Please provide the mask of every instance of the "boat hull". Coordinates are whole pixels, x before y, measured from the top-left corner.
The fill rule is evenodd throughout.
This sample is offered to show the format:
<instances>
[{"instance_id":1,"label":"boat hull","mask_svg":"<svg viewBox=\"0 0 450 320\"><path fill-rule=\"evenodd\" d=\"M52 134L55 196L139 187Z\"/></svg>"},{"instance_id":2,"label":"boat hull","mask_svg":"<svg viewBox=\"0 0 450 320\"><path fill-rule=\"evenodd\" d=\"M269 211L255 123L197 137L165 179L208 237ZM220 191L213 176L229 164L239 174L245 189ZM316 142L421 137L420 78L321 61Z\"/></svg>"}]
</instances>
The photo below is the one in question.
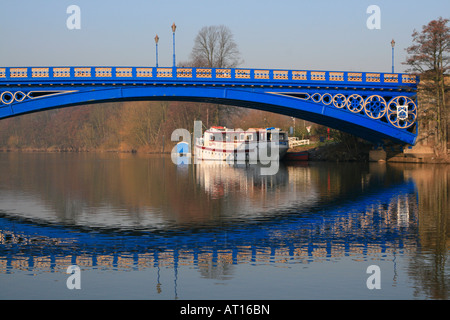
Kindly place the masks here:
<instances>
[{"instance_id":1,"label":"boat hull","mask_svg":"<svg viewBox=\"0 0 450 320\"><path fill-rule=\"evenodd\" d=\"M309 156L307 151L302 151L300 152L289 152L285 154L284 160L289 161L307 161L309 160Z\"/></svg>"},{"instance_id":2,"label":"boat hull","mask_svg":"<svg viewBox=\"0 0 450 320\"><path fill-rule=\"evenodd\" d=\"M225 161L230 162L241 161L254 162L268 160L280 160L284 158L287 152L288 148L287 146L281 145L277 148L278 153L278 157L273 157L271 151L272 150L261 150L257 148L238 150L240 149L233 149L231 150L218 147L212 148L199 145L195 145L195 157L199 160L206 160Z\"/></svg>"}]
</instances>

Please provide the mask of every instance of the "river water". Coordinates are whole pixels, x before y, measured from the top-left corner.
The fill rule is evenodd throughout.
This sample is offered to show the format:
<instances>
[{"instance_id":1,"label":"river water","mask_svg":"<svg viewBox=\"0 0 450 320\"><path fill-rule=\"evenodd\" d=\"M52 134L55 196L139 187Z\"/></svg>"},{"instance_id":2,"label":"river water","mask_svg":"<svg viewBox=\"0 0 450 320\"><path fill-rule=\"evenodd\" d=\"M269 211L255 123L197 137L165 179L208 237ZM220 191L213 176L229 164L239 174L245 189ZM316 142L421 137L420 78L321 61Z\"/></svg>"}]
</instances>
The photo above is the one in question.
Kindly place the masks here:
<instances>
[{"instance_id":1,"label":"river water","mask_svg":"<svg viewBox=\"0 0 450 320\"><path fill-rule=\"evenodd\" d=\"M359 299L448 299L450 284L449 256L450 196L450 166L417 164L300 162L281 163L276 175L261 175L258 166L217 164L175 165L170 157L110 153L100 154L80 153L0 153L0 299L137 299L156 300L249 299L260 300Z\"/></svg>"}]
</instances>

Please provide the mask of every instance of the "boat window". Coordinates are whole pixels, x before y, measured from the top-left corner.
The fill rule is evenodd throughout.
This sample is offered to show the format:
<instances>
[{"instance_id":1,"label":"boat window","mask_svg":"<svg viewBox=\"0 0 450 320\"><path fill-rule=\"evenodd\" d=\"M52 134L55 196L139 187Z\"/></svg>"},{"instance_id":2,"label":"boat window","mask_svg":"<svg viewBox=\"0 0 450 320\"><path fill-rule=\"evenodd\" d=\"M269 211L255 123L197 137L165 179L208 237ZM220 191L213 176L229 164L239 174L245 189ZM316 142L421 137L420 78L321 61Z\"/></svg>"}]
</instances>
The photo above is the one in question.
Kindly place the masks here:
<instances>
[{"instance_id":1,"label":"boat window","mask_svg":"<svg viewBox=\"0 0 450 320\"><path fill-rule=\"evenodd\" d=\"M222 133L216 133L213 135L214 139L213 141L219 141L219 142L223 141L222 137Z\"/></svg>"}]
</instances>

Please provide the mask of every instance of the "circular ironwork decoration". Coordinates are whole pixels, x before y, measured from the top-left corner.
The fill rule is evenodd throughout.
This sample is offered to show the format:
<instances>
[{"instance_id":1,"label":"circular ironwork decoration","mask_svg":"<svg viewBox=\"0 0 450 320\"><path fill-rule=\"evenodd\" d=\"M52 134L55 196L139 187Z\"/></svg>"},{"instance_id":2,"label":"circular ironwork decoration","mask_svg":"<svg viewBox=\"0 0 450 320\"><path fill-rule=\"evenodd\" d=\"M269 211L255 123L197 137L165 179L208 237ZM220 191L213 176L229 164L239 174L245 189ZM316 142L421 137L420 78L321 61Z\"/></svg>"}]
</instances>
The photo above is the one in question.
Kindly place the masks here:
<instances>
[{"instance_id":1,"label":"circular ironwork decoration","mask_svg":"<svg viewBox=\"0 0 450 320\"><path fill-rule=\"evenodd\" d=\"M338 108L344 108L347 102L347 98L342 94L336 94L333 98L333 105Z\"/></svg>"},{"instance_id":2,"label":"circular ironwork decoration","mask_svg":"<svg viewBox=\"0 0 450 320\"><path fill-rule=\"evenodd\" d=\"M14 100L14 96L11 92L7 91L6 91L2 93L0 97L1 102L3 102L5 104L11 104Z\"/></svg>"},{"instance_id":3,"label":"circular ironwork decoration","mask_svg":"<svg viewBox=\"0 0 450 320\"><path fill-rule=\"evenodd\" d=\"M364 107L365 112L367 116L374 119L378 119L382 118L385 114L387 109L387 105L385 99L382 97L378 95L372 95L365 100Z\"/></svg>"},{"instance_id":4,"label":"circular ironwork decoration","mask_svg":"<svg viewBox=\"0 0 450 320\"><path fill-rule=\"evenodd\" d=\"M360 113L364 106L364 100L360 95L356 94L353 94L349 96L347 100L347 109L354 113Z\"/></svg>"},{"instance_id":5,"label":"circular ironwork decoration","mask_svg":"<svg viewBox=\"0 0 450 320\"><path fill-rule=\"evenodd\" d=\"M311 98L314 102L318 103L321 102L322 98L322 96L318 93L316 93L312 95Z\"/></svg>"},{"instance_id":6,"label":"circular ironwork decoration","mask_svg":"<svg viewBox=\"0 0 450 320\"><path fill-rule=\"evenodd\" d=\"M405 96L400 96L390 100L388 104L387 111L387 118L391 124L398 128L404 129L409 127L413 125L417 117L417 109L416 105L413 100Z\"/></svg>"},{"instance_id":7,"label":"circular ironwork decoration","mask_svg":"<svg viewBox=\"0 0 450 320\"><path fill-rule=\"evenodd\" d=\"M26 97L26 96L23 92L19 91L18 91L14 93L14 99L18 102L19 102L23 101Z\"/></svg>"},{"instance_id":8,"label":"circular ironwork decoration","mask_svg":"<svg viewBox=\"0 0 450 320\"><path fill-rule=\"evenodd\" d=\"M325 93L324 95L323 93L322 99L322 103L326 105L330 105L333 101L333 97L329 93Z\"/></svg>"}]
</instances>

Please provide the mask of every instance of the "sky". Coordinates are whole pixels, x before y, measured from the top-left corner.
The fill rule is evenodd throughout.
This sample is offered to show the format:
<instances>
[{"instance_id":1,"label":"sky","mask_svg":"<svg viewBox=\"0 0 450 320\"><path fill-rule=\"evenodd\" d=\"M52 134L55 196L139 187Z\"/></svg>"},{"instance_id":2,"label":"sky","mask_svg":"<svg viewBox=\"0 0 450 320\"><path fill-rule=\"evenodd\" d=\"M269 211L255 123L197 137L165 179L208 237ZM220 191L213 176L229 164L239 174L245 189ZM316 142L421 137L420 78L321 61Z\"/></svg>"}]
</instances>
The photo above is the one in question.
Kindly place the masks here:
<instances>
[{"instance_id":1,"label":"sky","mask_svg":"<svg viewBox=\"0 0 450 320\"><path fill-rule=\"evenodd\" d=\"M404 72L407 67L401 63L406 60L406 48L412 44L412 32L438 17L450 18L450 0L413 1L353 0L330 1L294 0L168 0L0 0L0 66L6 67L23 66L156 66L155 34L159 36L158 54L160 67L173 65L172 31L171 26L174 22L177 27L175 35L177 63L188 60L198 31L204 26L225 25L231 30L244 60L240 67L247 68L379 72L391 72L392 60L391 39L395 40L395 72ZM73 12L67 13L67 8L73 4L79 7L80 29L67 28L67 20L71 20ZM379 15L367 10L372 4L379 7ZM367 22L378 23L378 29L368 28Z\"/></svg>"}]
</instances>

